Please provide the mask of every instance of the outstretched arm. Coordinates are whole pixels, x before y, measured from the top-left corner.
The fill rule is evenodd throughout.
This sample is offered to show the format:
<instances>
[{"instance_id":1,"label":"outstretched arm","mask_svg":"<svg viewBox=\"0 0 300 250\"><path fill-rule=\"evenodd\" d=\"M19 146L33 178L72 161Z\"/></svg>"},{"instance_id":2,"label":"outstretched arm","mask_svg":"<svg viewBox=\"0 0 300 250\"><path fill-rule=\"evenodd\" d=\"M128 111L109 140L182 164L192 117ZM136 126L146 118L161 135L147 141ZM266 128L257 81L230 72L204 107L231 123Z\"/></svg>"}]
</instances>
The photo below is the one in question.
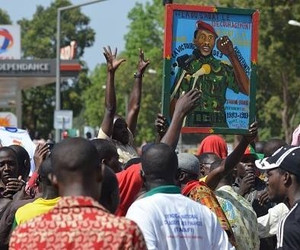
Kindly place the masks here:
<instances>
[{"instance_id":1,"label":"outstretched arm","mask_svg":"<svg viewBox=\"0 0 300 250\"><path fill-rule=\"evenodd\" d=\"M105 112L103 120L101 126L102 131L108 136L110 137L112 135L113 129L113 121L116 111L116 100L115 87L114 82L115 72L120 65L122 63L126 60L125 59L121 59L117 60L116 58L117 54L117 50L116 48L113 54L109 45L106 49L105 47L103 53L106 59L107 63L107 80L106 84L105 101Z\"/></svg>"},{"instance_id":2,"label":"outstretched arm","mask_svg":"<svg viewBox=\"0 0 300 250\"><path fill-rule=\"evenodd\" d=\"M221 163L221 166L211 171L208 175L205 181L208 186L213 190L216 188L222 178L223 177L227 175L240 161L248 145L256 138L257 134L257 122L255 122L250 125L249 132L249 134L242 137L242 139L235 149L232 152L226 159L226 160Z\"/></svg>"},{"instance_id":3,"label":"outstretched arm","mask_svg":"<svg viewBox=\"0 0 300 250\"><path fill-rule=\"evenodd\" d=\"M234 50L232 42L229 38L228 36L224 36L217 40L217 47L223 54L227 56L231 63L233 67L236 82L238 83L239 88L241 92L247 95L249 95L250 89L250 84L249 79L246 74L240 62L237 57L236 53Z\"/></svg>"},{"instance_id":4,"label":"outstretched arm","mask_svg":"<svg viewBox=\"0 0 300 250\"><path fill-rule=\"evenodd\" d=\"M130 98L129 105L128 109L127 122L128 127L132 133L132 134L136 134L135 133L140 106L141 99L142 81L143 75L146 69L149 64L149 60L144 61L144 53L142 49L140 49L139 52L139 60L137 68L137 72L134 76L135 79L134 86L131 93Z\"/></svg>"},{"instance_id":5,"label":"outstretched arm","mask_svg":"<svg viewBox=\"0 0 300 250\"><path fill-rule=\"evenodd\" d=\"M200 93L197 89L193 89L188 92L180 97L177 102L175 108L171 123L165 135L162 139L161 142L167 144L173 148L175 150L177 145L184 118L196 105L196 101L200 98Z\"/></svg>"}]
</instances>

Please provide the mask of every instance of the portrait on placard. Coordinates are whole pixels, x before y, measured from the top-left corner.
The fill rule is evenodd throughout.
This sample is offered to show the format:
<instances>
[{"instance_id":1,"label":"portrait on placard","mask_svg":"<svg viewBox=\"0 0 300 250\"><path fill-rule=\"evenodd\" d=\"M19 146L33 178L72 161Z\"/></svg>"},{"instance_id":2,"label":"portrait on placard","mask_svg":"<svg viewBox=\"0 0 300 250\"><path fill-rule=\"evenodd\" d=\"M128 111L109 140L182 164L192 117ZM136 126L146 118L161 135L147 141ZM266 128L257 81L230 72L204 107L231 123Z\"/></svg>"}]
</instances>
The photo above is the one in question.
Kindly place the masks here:
<instances>
[{"instance_id":1,"label":"portrait on placard","mask_svg":"<svg viewBox=\"0 0 300 250\"><path fill-rule=\"evenodd\" d=\"M194 88L200 90L201 96L194 111L185 117L183 132L200 132L211 133L215 132L230 133L243 133L248 130L249 124L254 120L255 90L257 55L257 40L258 12L253 10L230 9L200 6L178 5L173 5L166 6L166 25L164 59L165 67L164 90L164 113L171 118L176 102L181 95Z\"/></svg>"}]
</instances>

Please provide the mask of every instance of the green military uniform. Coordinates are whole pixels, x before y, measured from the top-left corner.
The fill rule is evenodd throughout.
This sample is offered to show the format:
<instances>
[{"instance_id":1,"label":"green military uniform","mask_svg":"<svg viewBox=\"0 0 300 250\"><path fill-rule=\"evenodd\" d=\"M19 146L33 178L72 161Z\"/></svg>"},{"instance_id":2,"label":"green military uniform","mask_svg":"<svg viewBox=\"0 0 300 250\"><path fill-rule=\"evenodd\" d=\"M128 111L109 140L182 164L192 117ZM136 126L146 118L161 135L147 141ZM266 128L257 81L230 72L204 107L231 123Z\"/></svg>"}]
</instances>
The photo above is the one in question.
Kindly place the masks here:
<instances>
[{"instance_id":1,"label":"green military uniform","mask_svg":"<svg viewBox=\"0 0 300 250\"><path fill-rule=\"evenodd\" d=\"M234 77L233 69L231 65L226 64L215 58L212 56L202 57L191 62L189 66L186 70L187 74L183 79L177 95L177 98L183 91L188 92L193 86L202 92L200 100L198 102L196 107L192 113L187 116L186 122L185 126L194 127L200 126L227 127L225 110L224 105L226 102L226 89L229 88L238 94L239 89ZM204 64L208 64L210 67L210 73L199 76L195 83L195 77L191 76L200 69ZM180 69L177 74L175 81L176 84L178 80L183 72L183 69ZM173 87L174 90L175 83Z\"/></svg>"}]
</instances>

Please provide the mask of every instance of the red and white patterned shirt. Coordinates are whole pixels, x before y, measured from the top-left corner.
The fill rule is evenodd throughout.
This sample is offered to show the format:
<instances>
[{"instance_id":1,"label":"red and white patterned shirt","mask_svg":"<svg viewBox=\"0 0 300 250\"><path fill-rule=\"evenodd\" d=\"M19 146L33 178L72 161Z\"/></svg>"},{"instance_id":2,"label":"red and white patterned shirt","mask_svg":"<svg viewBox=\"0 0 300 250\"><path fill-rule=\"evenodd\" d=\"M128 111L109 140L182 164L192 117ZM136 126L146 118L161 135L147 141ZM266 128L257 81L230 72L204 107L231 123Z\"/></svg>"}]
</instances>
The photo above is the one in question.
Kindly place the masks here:
<instances>
[{"instance_id":1,"label":"red and white patterned shirt","mask_svg":"<svg viewBox=\"0 0 300 250\"><path fill-rule=\"evenodd\" d=\"M28 222L21 225L13 231L10 241L10 249L101 249L146 249L145 240L139 228L134 222L122 217L117 217L111 214L96 201L89 197L78 196L76 197L63 197L53 209L47 213L37 217Z\"/></svg>"}]
</instances>

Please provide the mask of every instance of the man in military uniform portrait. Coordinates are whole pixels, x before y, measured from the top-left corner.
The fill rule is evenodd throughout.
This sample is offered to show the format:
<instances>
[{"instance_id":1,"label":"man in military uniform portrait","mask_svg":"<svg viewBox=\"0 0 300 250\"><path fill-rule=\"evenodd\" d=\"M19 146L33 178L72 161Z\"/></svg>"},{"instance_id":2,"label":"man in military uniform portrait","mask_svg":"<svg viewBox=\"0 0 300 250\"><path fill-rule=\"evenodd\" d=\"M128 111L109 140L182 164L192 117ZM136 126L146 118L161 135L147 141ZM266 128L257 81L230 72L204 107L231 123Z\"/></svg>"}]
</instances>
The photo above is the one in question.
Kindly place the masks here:
<instances>
[{"instance_id":1,"label":"man in military uniform portrait","mask_svg":"<svg viewBox=\"0 0 300 250\"><path fill-rule=\"evenodd\" d=\"M184 55L177 58L177 64L179 69L176 75L174 83L171 89L170 103L172 104L182 93L194 88L197 88L201 93L201 97L193 113L189 114L186 119L185 126L192 127L228 127L226 120L225 106L226 100L226 91L228 87L234 92L249 95L249 91L250 81L238 58L231 41L228 36L223 36L218 38L218 35L210 24L200 20L196 22L196 29L194 32L194 37L193 42L195 46L192 55ZM215 43L220 54L225 56L229 59L230 64L224 62L214 57L213 50Z\"/></svg>"}]
</instances>

